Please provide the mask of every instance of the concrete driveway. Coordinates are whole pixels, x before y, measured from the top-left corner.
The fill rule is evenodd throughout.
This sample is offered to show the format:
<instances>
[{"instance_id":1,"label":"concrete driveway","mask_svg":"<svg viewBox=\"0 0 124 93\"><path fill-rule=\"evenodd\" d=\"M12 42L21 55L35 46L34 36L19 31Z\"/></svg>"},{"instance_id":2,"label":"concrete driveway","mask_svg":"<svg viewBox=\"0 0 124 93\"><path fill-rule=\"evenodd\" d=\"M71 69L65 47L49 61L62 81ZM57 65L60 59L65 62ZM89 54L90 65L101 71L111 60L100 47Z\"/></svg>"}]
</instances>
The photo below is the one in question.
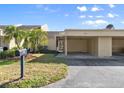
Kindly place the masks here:
<instances>
[{"instance_id":1,"label":"concrete driveway","mask_svg":"<svg viewBox=\"0 0 124 93\"><path fill-rule=\"evenodd\" d=\"M69 67L69 69L68 76L64 79L44 87L47 88L115 88L113 87L118 88L124 87L124 58L122 57L118 57L120 58L116 58L104 59L100 58L100 59L95 58L87 59L78 59L72 58L66 59L66 63Z\"/></svg>"}]
</instances>

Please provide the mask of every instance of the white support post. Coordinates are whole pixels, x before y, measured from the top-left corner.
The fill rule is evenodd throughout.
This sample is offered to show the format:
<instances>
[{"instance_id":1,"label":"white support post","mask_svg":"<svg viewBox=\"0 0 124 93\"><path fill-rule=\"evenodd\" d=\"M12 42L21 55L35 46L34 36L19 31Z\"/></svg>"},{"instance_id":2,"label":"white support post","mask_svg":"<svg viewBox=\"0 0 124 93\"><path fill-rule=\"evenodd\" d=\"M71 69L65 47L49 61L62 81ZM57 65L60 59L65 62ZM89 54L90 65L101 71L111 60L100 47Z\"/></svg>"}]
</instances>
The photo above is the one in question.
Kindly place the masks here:
<instances>
[{"instance_id":1,"label":"white support post","mask_svg":"<svg viewBox=\"0 0 124 93\"><path fill-rule=\"evenodd\" d=\"M67 36L65 36L65 56L67 56Z\"/></svg>"}]
</instances>

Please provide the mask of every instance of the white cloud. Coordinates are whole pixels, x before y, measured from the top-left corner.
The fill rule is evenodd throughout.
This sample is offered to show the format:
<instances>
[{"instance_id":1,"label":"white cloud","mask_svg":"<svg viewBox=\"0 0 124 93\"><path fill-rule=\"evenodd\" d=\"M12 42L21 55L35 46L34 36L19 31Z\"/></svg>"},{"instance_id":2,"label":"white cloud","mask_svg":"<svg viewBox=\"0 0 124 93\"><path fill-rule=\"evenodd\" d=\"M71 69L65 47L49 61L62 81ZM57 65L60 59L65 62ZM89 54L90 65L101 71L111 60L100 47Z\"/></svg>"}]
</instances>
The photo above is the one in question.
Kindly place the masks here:
<instances>
[{"instance_id":1,"label":"white cloud","mask_svg":"<svg viewBox=\"0 0 124 93\"><path fill-rule=\"evenodd\" d=\"M94 16L97 18L101 18L105 17L100 15L98 16Z\"/></svg>"},{"instance_id":2,"label":"white cloud","mask_svg":"<svg viewBox=\"0 0 124 93\"><path fill-rule=\"evenodd\" d=\"M86 16L84 15L82 15L78 17L82 18L86 18Z\"/></svg>"},{"instance_id":3,"label":"white cloud","mask_svg":"<svg viewBox=\"0 0 124 93\"><path fill-rule=\"evenodd\" d=\"M114 8L116 6L112 4L109 4L110 9L111 8Z\"/></svg>"},{"instance_id":4,"label":"white cloud","mask_svg":"<svg viewBox=\"0 0 124 93\"><path fill-rule=\"evenodd\" d=\"M83 24L95 26L106 24L108 24L108 22L104 20L100 19L98 20L94 20L96 21L89 20L81 23Z\"/></svg>"},{"instance_id":5,"label":"white cloud","mask_svg":"<svg viewBox=\"0 0 124 93\"><path fill-rule=\"evenodd\" d=\"M21 24L15 24L14 26L18 27L23 25Z\"/></svg>"},{"instance_id":6,"label":"white cloud","mask_svg":"<svg viewBox=\"0 0 124 93\"><path fill-rule=\"evenodd\" d=\"M78 17L83 18L89 17L87 18L92 18L95 17L91 15L85 16L87 15L82 15Z\"/></svg>"},{"instance_id":7,"label":"white cloud","mask_svg":"<svg viewBox=\"0 0 124 93\"><path fill-rule=\"evenodd\" d=\"M105 10L103 9L95 6L91 8L91 11L95 12L98 11Z\"/></svg>"},{"instance_id":8,"label":"white cloud","mask_svg":"<svg viewBox=\"0 0 124 93\"><path fill-rule=\"evenodd\" d=\"M108 22L104 20L98 19L100 20L96 20L95 23L98 24L107 24Z\"/></svg>"},{"instance_id":9,"label":"white cloud","mask_svg":"<svg viewBox=\"0 0 124 93\"><path fill-rule=\"evenodd\" d=\"M66 16L66 17L70 15L68 14L63 15Z\"/></svg>"},{"instance_id":10,"label":"white cloud","mask_svg":"<svg viewBox=\"0 0 124 93\"><path fill-rule=\"evenodd\" d=\"M91 15L87 16L90 18L93 18L93 16Z\"/></svg>"},{"instance_id":11,"label":"white cloud","mask_svg":"<svg viewBox=\"0 0 124 93\"><path fill-rule=\"evenodd\" d=\"M81 11L81 12L86 11L87 11L87 7L85 6L80 6L82 7L78 6L77 5L77 9Z\"/></svg>"},{"instance_id":12,"label":"white cloud","mask_svg":"<svg viewBox=\"0 0 124 93\"><path fill-rule=\"evenodd\" d=\"M53 9L47 6L48 5L43 5L40 4L36 5L37 10L38 9L41 9L47 12L51 13L58 12L58 9Z\"/></svg>"},{"instance_id":13,"label":"white cloud","mask_svg":"<svg viewBox=\"0 0 124 93\"><path fill-rule=\"evenodd\" d=\"M111 18L118 17L120 15L116 14L109 13L108 12L107 17Z\"/></svg>"},{"instance_id":14,"label":"white cloud","mask_svg":"<svg viewBox=\"0 0 124 93\"><path fill-rule=\"evenodd\" d=\"M89 20L87 21L81 23L83 24L90 25L94 25L94 21Z\"/></svg>"},{"instance_id":15,"label":"white cloud","mask_svg":"<svg viewBox=\"0 0 124 93\"><path fill-rule=\"evenodd\" d=\"M58 10L56 9L52 9L48 7L44 7L44 10L51 13L58 12Z\"/></svg>"},{"instance_id":16,"label":"white cloud","mask_svg":"<svg viewBox=\"0 0 124 93\"><path fill-rule=\"evenodd\" d=\"M113 14L109 13L108 14L107 16L110 18L114 18L115 16Z\"/></svg>"}]
</instances>

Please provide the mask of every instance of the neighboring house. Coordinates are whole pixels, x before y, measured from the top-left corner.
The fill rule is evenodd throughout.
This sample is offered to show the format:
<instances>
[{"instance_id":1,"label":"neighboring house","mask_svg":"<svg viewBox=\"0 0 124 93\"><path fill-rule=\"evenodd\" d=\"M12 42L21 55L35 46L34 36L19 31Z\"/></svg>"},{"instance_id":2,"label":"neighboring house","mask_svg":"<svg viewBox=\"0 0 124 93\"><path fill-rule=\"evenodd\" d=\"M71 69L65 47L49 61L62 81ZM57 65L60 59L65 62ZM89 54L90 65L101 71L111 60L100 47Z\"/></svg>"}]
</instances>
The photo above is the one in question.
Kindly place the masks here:
<instances>
[{"instance_id":1,"label":"neighboring house","mask_svg":"<svg viewBox=\"0 0 124 93\"><path fill-rule=\"evenodd\" d=\"M3 33L5 28L6 27L9 25L0 25L0 47L8 47L10 49L14 48L15 46L16 48L15 40L13 39L11 39L9 43L4 40L4 38L5 34ZM42 25L21 25L17 27L21 29L23 30L28 31L29 31L33 29L33 28L40 27L45 31L48 31L48 27L45 23L45 25L40 26ZM20 47L23 43L23 39L22 41Z\"/></svg>"},{"instance_id":2,"label":"neighboring house","mask_svg":"<svg viewBox=\"0 0 124 93\"><path fill-rule=\"evenodd\" d=\"M76 29L66 29L65 31L55 32L48 32L48 49L51 50L57 50L57 51L65 53L65 55L68 55L68 53L77 52L86 52L93 55L101 57L108 56L112 56L112 53L115 52L124 52L124 30L110 30L104 29L92 30Z\"/></svg>"}]
</instances>

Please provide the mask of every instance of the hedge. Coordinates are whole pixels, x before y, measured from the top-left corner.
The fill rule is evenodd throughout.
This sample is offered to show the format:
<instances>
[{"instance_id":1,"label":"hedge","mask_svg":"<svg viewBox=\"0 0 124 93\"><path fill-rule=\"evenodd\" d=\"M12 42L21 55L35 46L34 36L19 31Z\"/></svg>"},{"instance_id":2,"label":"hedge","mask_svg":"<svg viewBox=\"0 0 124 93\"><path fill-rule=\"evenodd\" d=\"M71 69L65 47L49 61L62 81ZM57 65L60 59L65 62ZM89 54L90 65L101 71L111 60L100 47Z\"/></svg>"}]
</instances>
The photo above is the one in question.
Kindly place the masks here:
<instances>
[{"instance_id":1,"label":"hedge","mask_svg":"<svg viewBox=\"0 0 124 93\"><path fill-rule=\"evenodd\" d=\"M15 57L15 50L8 50L6 51L0 52L0 59L3 59L11 57Z\"/></svg>"}]
</instances>

